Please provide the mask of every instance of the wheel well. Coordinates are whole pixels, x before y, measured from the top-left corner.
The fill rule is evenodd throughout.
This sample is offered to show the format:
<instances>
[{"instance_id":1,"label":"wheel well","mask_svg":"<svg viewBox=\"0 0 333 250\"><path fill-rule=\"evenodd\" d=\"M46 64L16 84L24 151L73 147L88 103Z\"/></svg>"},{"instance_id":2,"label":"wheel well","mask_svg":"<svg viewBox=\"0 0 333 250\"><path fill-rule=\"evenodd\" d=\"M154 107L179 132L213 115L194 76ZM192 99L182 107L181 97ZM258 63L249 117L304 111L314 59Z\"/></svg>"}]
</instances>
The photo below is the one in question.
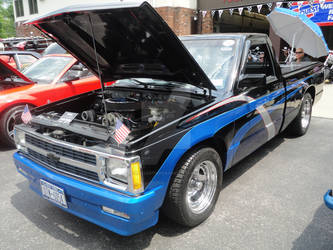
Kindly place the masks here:
<instances>
[{"instance_id":1,"label":"wheel well","mask_svg":"<svg viewBox=\"0 0 333 250\"><path fill-rule=\"evenodd\" d=\"M9 110L18 106L29 104L27 105L31 108L35 108L36 106L30 103L17 103L8 107L2 111L1 111L0 115L4 114L5 113Z\"/></svg>"},{"instance_id":2,"label":"wheel well","mask_svg":"<svg viewBox=\"0 0 333 250\"><path fill-rule=\"evenodd\" d=\"M311 86L306 90L306 93L308 93L312 96L312 100L314 103L315 97L315 87Z\"/></svg>"},{"instance_id":3,"label":"wheel well","mask_svg":"<svg viewBox=\"0 0 333 250\"><path fill-rule=\"evenodd\" d=\"M182 160L188 153L189 152L199 148L206 147L211 147L215 149L218 153L221 159L223 168L223 171L226 165L227 152L226 148L225 143L222 138L218 137L215 136L200 142L189 149L185 152L181 158ZM177 161L180 162L181 160Z\"/></svg>"},{"instance_id":4,"label":"wheel well","mask_svg":"<svg viewBox=\"0 0 333 250\"><path fill-rule=\"evenodd\" d=\"M15 108L15 107L28 104L29 108L33 108L36 107L36 106L30 103L18 103L13 105L12 105L8 107L2 111L0 113L0 122L3 118L3 117L6 113L7 112L11 109Z\"/></svg>"}]
</instances>

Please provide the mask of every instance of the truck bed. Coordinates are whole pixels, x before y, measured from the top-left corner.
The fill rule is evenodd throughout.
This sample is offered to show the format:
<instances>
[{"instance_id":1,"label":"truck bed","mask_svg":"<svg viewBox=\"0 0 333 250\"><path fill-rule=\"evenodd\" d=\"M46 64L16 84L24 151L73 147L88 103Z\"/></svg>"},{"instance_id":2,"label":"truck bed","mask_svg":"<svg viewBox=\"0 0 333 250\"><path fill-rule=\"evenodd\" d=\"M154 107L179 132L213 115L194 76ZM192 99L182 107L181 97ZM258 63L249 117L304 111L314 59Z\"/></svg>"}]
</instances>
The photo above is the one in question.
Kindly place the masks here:
<instances>
[{"instance_id":1,"label":"truck bed","mask_svg":"<svg viewBox=\"0 0 333 250\"><path fill-rule=\"evenodd\" d=\"M313 65L319 63L317 62L310 62L306 61L308 62L295 63L287 64L280 64L281 70L282 75L286 78L290 77L291 75L299 72L302 71L309 69L313 69Z\"/></svg>"}]
</instances>

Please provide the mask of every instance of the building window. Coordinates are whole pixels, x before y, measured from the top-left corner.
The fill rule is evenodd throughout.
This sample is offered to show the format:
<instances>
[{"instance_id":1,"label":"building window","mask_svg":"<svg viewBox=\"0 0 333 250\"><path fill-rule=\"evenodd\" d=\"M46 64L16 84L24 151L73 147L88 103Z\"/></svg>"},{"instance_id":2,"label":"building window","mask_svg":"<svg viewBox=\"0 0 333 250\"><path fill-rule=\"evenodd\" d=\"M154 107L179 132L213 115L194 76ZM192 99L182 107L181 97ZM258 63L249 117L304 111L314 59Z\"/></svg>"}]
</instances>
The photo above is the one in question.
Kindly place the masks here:
<instances>
[{"instance_id":1,"label":"building window","mask_svg":"<svg viewBox=\"0 0 333 250\"><path fill-rule=\"evenodd\" d=\"M15 7L16 13L16 17L19 17L24 16L23 1L21 0L15 0Z\"/></svg>"},{"instance_id":2,"label":"building window","mask_svg":"<svg viewBox=\"0 0 333 250\"><path fill-rule=\"evenodd\" d=\"M30 14L37 14L38 12L37 0L29 0L29 4Z\"/></svg>"}]
</instances>

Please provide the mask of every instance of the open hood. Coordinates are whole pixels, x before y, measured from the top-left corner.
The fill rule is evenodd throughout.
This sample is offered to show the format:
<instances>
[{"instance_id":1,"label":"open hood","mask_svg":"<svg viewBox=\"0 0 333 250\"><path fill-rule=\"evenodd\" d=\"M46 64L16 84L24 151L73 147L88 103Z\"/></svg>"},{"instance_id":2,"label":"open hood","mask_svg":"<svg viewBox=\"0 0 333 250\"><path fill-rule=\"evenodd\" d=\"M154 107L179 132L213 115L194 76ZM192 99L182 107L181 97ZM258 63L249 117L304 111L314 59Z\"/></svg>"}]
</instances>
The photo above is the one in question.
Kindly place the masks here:
<instances>
[{"instance_id":1,"label":"open hood","mask_svg":"<svg viewBox=\"0 0 333 250\"><path fill-rule=\"evenodd\" d=\"M81 61L97 75L100 70L102 82L128 78L155 78L188 83L200 87L215 89L212 83L178 38L149 3L119 3L78 5L67 7L26 22L32 24L55 40L74 55L77 59Z\"/></svg>"},{"instance_id":2,"label":"open hood","mask_svg":"<svg viewBox=\"0 0 333 250\"><path fill-rule=\"evenodd\" d=\"M32 81L17 70L2 60L0 58L0 81L9 81L6 79L11 79L17 82L25 82L31 84L35 83L33 82Z\"/></svg>"}]
</instances>

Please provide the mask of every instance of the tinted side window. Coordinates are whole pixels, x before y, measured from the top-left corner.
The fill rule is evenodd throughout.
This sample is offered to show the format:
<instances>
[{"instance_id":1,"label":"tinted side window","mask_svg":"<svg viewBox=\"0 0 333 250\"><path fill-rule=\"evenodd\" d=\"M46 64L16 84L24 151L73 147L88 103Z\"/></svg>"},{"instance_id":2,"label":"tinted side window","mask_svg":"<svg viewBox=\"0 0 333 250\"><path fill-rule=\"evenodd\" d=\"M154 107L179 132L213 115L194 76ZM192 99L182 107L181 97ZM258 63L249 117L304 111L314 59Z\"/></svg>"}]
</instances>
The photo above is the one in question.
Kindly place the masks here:
<instances>
[{"instance_id":1,"label":"tinted side window","mask_svg":"<svg viewBox=\"0 0 333 250\"><path fill-rule=\"evenodd\" d=\"M271 76L275 76L273 65L271 59L268 48L266 43L261 43L251 42L251 44L250 48L248 52L248 56L247 61L245 65L245 74L265 74L267 78L268 77Z\"/></svg>"}]
</instances>

